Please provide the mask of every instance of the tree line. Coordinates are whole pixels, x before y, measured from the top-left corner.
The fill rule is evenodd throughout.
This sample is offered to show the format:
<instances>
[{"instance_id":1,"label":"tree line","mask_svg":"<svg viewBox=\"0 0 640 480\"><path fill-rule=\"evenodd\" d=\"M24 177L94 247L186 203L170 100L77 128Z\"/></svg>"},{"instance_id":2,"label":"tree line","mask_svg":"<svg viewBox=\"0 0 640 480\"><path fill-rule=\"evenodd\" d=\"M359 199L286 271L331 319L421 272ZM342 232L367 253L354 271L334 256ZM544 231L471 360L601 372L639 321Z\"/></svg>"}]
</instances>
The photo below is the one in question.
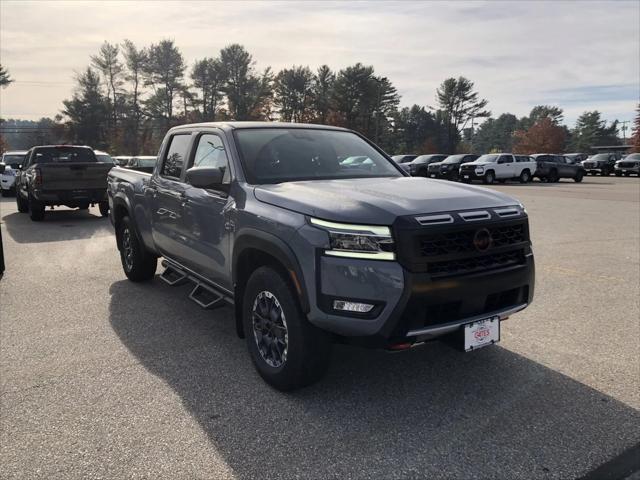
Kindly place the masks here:
<instances>
[{"instance_id":1,"label":"tree line","mask_svg":"<svg viewBox=\"0 0 640 480\"><path fill-rule=\"evenodd\" d=\"M445 79L435 92L435 106L400 107L401 98L391 80L376 73L374 67L358 63L336 71L326 64L312 70L309 66L297 65L274 72L269 67L259 70L253 57L242 45L234 44L222 48L217 55L198 59L190 67L174 41L166 39L142 48L127 39L119 45L105 42L90 60L90 65L76 76L76 86L71 98L63 101L61 112L53 119L44 118L28 127L23 120L3 123L5 138L14 149L17 143L46 143L47 137L53 142L70 142L89 145L117 154L155 154L168 127L184 123L232 120L243 120L308 122L341 126L359 131L390 153L439 153L509 151L519 153L577 151L590 151L592 145L619 144L617 121L607 125L598 111L584 112L570 131L563 123L563 110L557 107L542 105L534 107L528 116L520 118L507 112L494 119L487 107L488 101L480 96L471 80L462 77ZM11 81L8 72L0 68L5 87Z\"/></svg>"}]
</instances>

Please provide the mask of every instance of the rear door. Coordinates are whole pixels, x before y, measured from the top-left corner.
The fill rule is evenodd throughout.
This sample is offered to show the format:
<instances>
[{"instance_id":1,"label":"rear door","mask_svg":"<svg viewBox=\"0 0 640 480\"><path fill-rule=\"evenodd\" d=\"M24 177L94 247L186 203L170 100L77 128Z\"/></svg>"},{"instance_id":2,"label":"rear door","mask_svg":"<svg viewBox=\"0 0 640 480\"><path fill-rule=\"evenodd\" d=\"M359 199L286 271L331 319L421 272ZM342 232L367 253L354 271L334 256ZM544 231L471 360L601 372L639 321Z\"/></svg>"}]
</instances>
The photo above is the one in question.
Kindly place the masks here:
<instances>
[{"instance_id":1,"label":"rear door","mask_svg":"<svg viewBox=\"0 0 640 480\"><path fill-rule=\"evenodd\" d=\"M186 187L183 214L185 235L187 235L186 266L209 279L218 285L230 290L231 286L230 244L230 235L234 228L234 218L231 217L234 200L228 192L232 174L228 157L229 150L222 135L215 131L208 131L195 135L194 152L188 166L218 168L223 172L223 184L217 189L206 189L190 186Z\"/></svg>"},{"instance_id":2,"label":"rear door","mask_svg":"<svg viewBox=\"0 0 640 480\"><path fill-rule=\"evenodd\" d=\"M185 193L187 187L183 180L183 172L192 137L191 132L179 132L172 135L168 140L167 146L163 149L158 174L151 178L148 194L152 197L148 201L151 208L152 232L154 243L163 255L183 263L188 256L185 247L186 238L182 218Z\"/></svg>"}]
</instances>

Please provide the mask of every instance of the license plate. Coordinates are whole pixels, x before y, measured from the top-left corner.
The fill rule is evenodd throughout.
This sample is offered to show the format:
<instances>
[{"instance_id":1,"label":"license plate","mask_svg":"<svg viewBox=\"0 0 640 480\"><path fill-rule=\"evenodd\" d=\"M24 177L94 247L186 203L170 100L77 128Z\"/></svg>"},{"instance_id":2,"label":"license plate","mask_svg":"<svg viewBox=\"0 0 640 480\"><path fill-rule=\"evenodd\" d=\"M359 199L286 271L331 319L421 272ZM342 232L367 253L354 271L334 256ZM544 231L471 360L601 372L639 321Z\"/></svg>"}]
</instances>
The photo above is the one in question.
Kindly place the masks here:
<instances>
[{"instance_id":1,"label":"license plate","mask_svg":"<svg viewBox=\"0 0 640 480\"><path fill-rule=\"evenodd\" d=\"M498 316L468 324L464 326L464 348L465 352L474 350L496 343L500 341L500 321Z\"/></svg>"},{"instance_id":2,"label":"license plate","mask_svg":"<svg viewBox=\"0 0 640 480\"><path fill-rule=\"evenodd\" d=\"M469 175L464 175L464 177L465 179L469 179Z\"/></svg>"},{"instance_id":3,"label":"license plate","mask_svg":"<svg viewBox=\"0 0 640 480\"><path fill-rule=\"evenodd\" d=\"M436 174L431 174L430 177L432 178L436 178Z\"/></svg>"}]
</instances>

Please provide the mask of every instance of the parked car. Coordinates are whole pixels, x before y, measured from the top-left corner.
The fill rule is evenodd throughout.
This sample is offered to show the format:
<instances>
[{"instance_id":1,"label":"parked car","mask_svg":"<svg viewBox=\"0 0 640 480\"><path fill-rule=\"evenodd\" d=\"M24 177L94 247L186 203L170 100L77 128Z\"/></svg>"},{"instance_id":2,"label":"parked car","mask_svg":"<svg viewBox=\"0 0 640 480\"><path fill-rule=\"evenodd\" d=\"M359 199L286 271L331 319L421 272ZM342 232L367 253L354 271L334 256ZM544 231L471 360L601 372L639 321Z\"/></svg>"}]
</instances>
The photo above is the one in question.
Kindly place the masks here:
<instances>
[{"instance_id":1,"label":"parked car","mask_svg":"<svg viewBox=\"0 0 640 480\"><path fill-rule=\"evenodd\" d=\"M587 174L607 176L614 172L615 164L619 157L614 153L600 153L589 157L581 163Z\"/></svg>"},{"instance_id":2,"label":"parked car","mask_svg":"<svg viewBox=\"0 0 640 480\"><path fill-rule=\"evenodd\" d=\"M132 157L124 167L128 169L136 170L148 173L152 173L157 161L157 156L138 156L136 157Z\"/></svg>"},{"instance_id":3,"label":"parked car","mask_svg":"<svg viewBox=\"0 0 640 480\"><path fill-rule=\"evenodd\" d=\"M121 167L126 166L129 161L132 157L130 156L116 156L114 157L113 158L114 162L116 165Z\"/></svg>"},{"instance_id":4,"label":"parked car","mask_svg":"<svg viewBox=\"0 0 640 480\"><path fill-rule=\"evenodd\" d=\"M8 151L3 154L0 163L0 187L2 196L5 197L15 193L15 180L17 172L19 171L23 162L26 151Z\"/></svg>"},{"instance_id":5,"label":"parked car","mask_svg":"<svg viewBox=\"0 0 640 480\"><path fill-rule=\"evenodd\" d=\"M538 178L542 181L552 182L557 182L562 178L571 178L577 183L581 182L585 174L585 171L581 164L573 164L566 156L549 154L535 154L531 156L536 161L536 168L534 176Z\"/></svg>"},{"instance_id":6,"label":"parked car","mask_svg":"<svg viewBox=\"0 0 640 480\"><path fill-rule=\"evenodd\" d=\"M106 195L106 181L108 171L114 167L112 162L99 162L91 147L66 145L34 146L27 153L21 170L16 179L16 199L18 211L24 213L28 212L33 221L39 221L44 218L46 206L64 205L73 208L88 209L90 205L98 204L102 216L108 215L108 203Z\"/></svg>"},{"instance_id":7,"label":"parked car","mask_svg":"<svg viewBox=\"0 0 640 480\"><path fill-rule=\"evenodd\" d=\"M503 182L512 179L517 179L522 183L527 183L531 181L536 168L536 163L530 157L524 156L520 156L517 158L511 153L484 154L474 161L460 166L460 177L463 182L469 183L475 180L481 180L486 184L491 184L497 181Z\"/></svg>"},{"instance_id":8,"label":"parked car","mask_svg":"<svg viewBox=\"0 0 640 480\"><path fill-rule=\"evenodd\" d=\"M640 175L640 153L633 153L628 155L623 159L616 162L614 167L616 176L621 176L623 175L628 176L632 174Z\"/></svg>"},{"instance_id":9,"label":"parked car","mask_svg":"<svg viewBox=\"0 0 640 480\"><path fill-rule=\"evenodd\" d=\"M107 163L111 163L115 165L115 160L106 152L98 150L94 150L94 153L99 162Z\"/></svg>"},{"instance_id":10,"label":"parked car","mask_svg":"<svg viewBox=\"0 0 640 480\"><path fill-rule=\"evenodd\" d=\"M398 164L403 164L408 163L415 159L419 155L412 154L408 154L406 155L395 155L391 157L393 161L397 163Z\"/></svg>"},{"instance_id":11,"label":"parked car","mask_svg":"<svg viewBox=\"0 0 640 480\"><path fill-rule=\"evenodd\" d=\"M455 181L459 180L459 168L461 164L471 162L477 159L479 155L467 154L461 154L457 155L451 155L442 161L429 164L428 169L428 176L431 178L441 178Z\"/></svg>"},{"instance_id":12,"label":"parked car","mask_svg":"<svg viewBox=\"0 0 640 480\"><path fill-rule=\"evenodd\" d=\"M404 164L401 166L413 176L417 176L428 177L428 169L429 165L436 162L440 162L446 159L448 155L442 154L431 154L427 155L421 155L417 157L408 164Z\"/></svg>"},{"instance_id":13,"label":"parked car","mask_svg":"<svg viewBox=\"0 0 640 480\"><path fill-rule=\"evenodd\" d=\"M574 164L581 164L581 162L587 159L588 155L584 153L569 153L564 155L569 161L569 163Z\"/></svg>"},{"instance_id":14,"label":"parked car","mask_svg":"<svg viewBox=\"0 0 640 480\"><path fill-rule=\"evenodd\" d=\"M329 126L260 122L229 122L175 126L166 134L153 175L114 167L107 178L110 212L124 273L133 282L153 279L159 257L164 257L162 279L172 286L192 282L191 299L204 309L234 304L236 332L245 338L251 359L260 375L275 388L288 391L319 379L328 366L332 342L400 350L443 336L467 352L499 341L500 321L531 304L534 292L534 263L526 211L518 201L504 194L465 185L409 177L376 146L356 132ZM366 156L374 163L370 170L343 168L339 162L346 156Z\"/></svg>"}]
</instances>

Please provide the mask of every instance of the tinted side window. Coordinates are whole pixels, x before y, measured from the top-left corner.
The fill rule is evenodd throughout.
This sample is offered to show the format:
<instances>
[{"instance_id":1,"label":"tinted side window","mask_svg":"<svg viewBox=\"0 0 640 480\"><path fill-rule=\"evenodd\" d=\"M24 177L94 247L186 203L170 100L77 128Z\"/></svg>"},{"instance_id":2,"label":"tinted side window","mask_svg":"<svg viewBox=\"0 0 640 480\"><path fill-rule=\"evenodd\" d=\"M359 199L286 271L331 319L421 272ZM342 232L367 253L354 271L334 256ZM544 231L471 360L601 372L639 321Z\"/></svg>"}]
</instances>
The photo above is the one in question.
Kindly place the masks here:
<instances>
[{"instance_id":1,"label":"tinted side window","mask_svg":"<svg viewBox=\"0 0 640 480\"><path fill-rule=\"evenodd\" d=\"M185 160L191 136L190 134L179 134L173 136L170 141L169 147L163 163L160 175L173 178L180 178L182 170Z\"/></svg>"},{"instance_id":2,"label":"tinted side window","mask_svg":"<svg viewBox=\"0 0 640 480\"><path fill-rule=\"evenodd\" d=\"M511 156L505 155L501 155L498 161L499 164L510 163L512 160Z\"/></svg>"},{"instance_id":3,"label":"tinted side window","mask_svg":"<svg viewBox=\"0 0 640 480\"><path fill-rule=\"evenodd\" d=\"M230 173L228 167L228 160L226 150L220 136L213 134L203 134L199 139L193 163L193 167L208 167L219 168L223 173L223 183L228 183L230 180Z\"/></svg>"}]
</instances>

